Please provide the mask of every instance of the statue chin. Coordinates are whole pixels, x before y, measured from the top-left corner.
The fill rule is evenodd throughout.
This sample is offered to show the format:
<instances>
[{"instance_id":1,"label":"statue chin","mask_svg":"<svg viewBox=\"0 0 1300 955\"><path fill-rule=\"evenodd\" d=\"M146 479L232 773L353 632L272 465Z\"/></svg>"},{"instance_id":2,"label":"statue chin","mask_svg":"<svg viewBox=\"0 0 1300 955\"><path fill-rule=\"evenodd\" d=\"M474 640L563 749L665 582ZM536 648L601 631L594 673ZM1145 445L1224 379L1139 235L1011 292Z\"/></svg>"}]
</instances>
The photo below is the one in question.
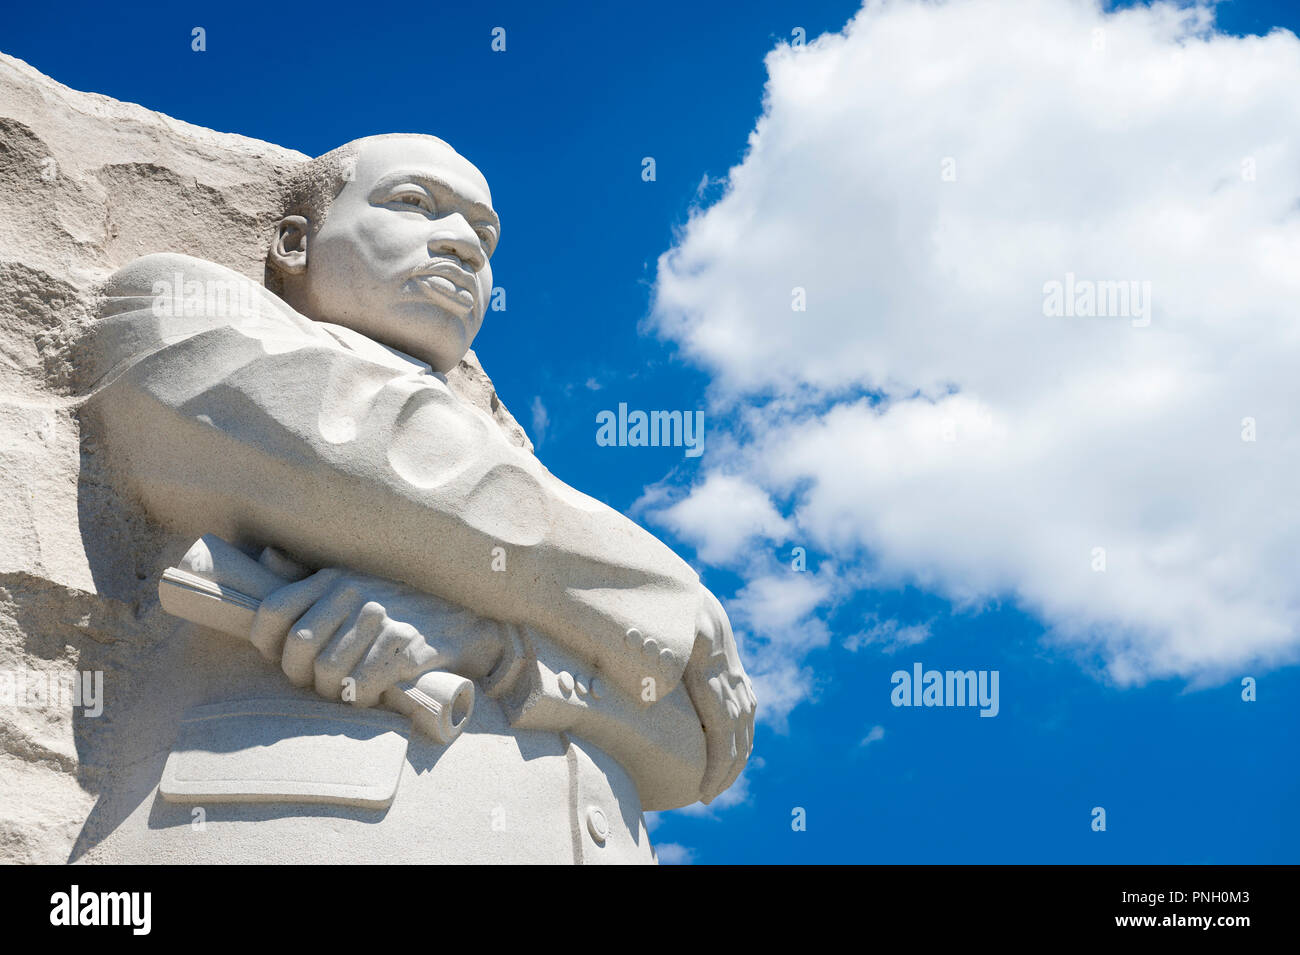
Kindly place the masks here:
<instances>
[{"instance_id":1,"label":"statue chin","mask_svg":"<svg viewBox=\"0 0 1300 955\"><path fill-rule=\"evenodd\" d=\"M306 267L307 217L290 215L282 192L304 160L273 145L241 141L97 95L79 94L0 53L0 112L22 129L3 144L33 176L10 178L22 205L50 204L54 186L87 198L93 218L119 227L70 246L59 216L34 216L19 231L0 227L0 254L38 294L0 295L0 346L61 329L48 351L15 346L0 367L0 441L33 467L0 467L0 558L14 565L0 617L0 660L26 660L69 612L88 625L62 628L75 651L21 673L47 721L70 754L36 773L2 774L0 860L126 863L654 863L644 812L686 807L703 795L711 746L695 704L706 671L688 667L702 636L731 635L717 601L703 609L699 574L654 535L548 472L469 350L492 302L492 270L444 263L426 220L368 199L411 171L452 172L467 205L491 207L478 173L428 137L389 137L358 148L358 186L344 186L330 214L339 240L317 241ZM272 613L309 578L322 614L346 603L381 689L377 700L353 698L354 682L292 656L310 648L277 630L263 643L262 599ZM123 193L110 195L97 175L106 154L120 159ZM151 247L173 236L184 251L152 252L104 274L126 249ZM176 182L194 182L215 200L198 206L177 197ZM268 251L266 222L286 224ZM467 247L474 241L456 221L447 227Z\"/></svg>"},{"instance_id":2,"label":"statue chin","mask_svg":"<svg viewBox=\"0 0 1300 955\"><path fill-rule=\"evenodd\" d=\"M458 322L456 329L439 329L440 333L417 342L408 348L395 345L393 347L429 364L433 371L444 374L452 370L464 358L470 346Z\"/></svg>"},{"instance_id":3,"label":"statue chin","mask_svg":"<svg viewBox=\"0 0 1300 955\"><path fill-rule=\"evenodd\" d=\"M468 352L472 342L472 336L467 333L467 322L477 331L477 317L471 313L463 318L448 311L424 307L417 310L404 310L376 324L342 323L358 332L429 365L434 372L446 373L455 368Z\"/></svg>"}]
</instances>

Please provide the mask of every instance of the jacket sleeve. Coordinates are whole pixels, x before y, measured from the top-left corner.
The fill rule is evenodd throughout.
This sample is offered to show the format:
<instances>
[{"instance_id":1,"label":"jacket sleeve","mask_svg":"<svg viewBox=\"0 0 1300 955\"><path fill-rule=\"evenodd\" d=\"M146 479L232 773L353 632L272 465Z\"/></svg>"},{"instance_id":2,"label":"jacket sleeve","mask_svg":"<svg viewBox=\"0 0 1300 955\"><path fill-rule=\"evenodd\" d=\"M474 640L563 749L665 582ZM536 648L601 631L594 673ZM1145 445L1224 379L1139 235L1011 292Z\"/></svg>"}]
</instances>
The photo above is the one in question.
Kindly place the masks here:
<instances>
[{"instance_id":1,"label":"jacket sleeve","mask_svg":"<svg viewBox=\"0 0 1300 955\"><path fill-rule=\"evenodd\" d=\"M691 651L701 590L696 573L660 541L624 516L555 479L531 454L511 444L487 415L457 399L442 380L412 366L380 362L351 351L260 287L221 267L183 256L169 255L139 259L112 277L93 345L99 382L87 405L102 428L111 459L155 518L183 533L215 533L234 541L276 545L317 566L338 566L397 580L491 618L535 627L589 661L638 700L650 684L659 699L677 686ZM243 281L259 296L252 316L212 315L205 305L161 318L151 293L167 272L190 281Z\"/></svg>"}]
</instances>

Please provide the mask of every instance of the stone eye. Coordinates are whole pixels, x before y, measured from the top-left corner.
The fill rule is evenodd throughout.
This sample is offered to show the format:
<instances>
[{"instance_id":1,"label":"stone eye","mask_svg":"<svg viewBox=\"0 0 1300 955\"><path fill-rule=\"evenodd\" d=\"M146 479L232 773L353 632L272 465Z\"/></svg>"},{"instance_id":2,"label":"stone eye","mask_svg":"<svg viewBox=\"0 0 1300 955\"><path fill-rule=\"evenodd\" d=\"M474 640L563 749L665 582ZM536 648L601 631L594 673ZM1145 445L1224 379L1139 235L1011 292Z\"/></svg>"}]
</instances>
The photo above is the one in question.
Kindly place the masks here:
<instances>
[{"instance_id":1,"label":"stone eye","mask_svg":"<svg viewBox=\"0 0 1300 955\"><path fill-rule=\"evenodd\" d=\"M423 194L411 192L396 194L392 201L405 205L413 205L427 210L429 206L427 199Z\"/></svg>"}]
</instances>

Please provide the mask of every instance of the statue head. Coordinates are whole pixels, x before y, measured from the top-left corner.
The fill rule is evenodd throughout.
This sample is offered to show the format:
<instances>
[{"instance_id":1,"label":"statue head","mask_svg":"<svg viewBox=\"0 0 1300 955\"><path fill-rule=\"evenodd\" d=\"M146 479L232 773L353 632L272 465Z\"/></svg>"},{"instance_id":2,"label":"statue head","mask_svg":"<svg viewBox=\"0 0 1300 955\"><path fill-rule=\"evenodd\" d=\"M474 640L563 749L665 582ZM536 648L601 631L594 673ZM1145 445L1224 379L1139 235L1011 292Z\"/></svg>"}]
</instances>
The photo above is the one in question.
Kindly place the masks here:
<instances>
[{"instance_id":1,"label":"statue head","mask_svg":"<svg viewBox=\"0 0 1300 955\"><path fill-rule=\"evenodd\" d=\"M281 294L294 309L315 320L342 325L429 363L435 371L448 372L465 355L482 323L493 285L489 259L497 244L500 229L487 184L479 170L439 138L425 135L392 134L359 139L304 164L290 185L286 215L279 221L267 261L280 278Z\"/></svg>"}]
</instances>

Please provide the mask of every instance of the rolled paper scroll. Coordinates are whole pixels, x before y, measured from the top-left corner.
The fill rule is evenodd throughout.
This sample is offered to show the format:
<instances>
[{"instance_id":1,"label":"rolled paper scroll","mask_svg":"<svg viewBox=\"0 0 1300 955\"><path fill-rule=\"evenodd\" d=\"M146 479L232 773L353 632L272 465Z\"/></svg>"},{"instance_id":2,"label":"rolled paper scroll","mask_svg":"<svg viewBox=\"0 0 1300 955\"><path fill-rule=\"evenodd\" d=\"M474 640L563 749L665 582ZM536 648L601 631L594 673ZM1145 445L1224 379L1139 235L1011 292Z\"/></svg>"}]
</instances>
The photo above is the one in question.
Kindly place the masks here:
<instances>
[{"instance_id":1,"label":"rolled paper scroll","mask_svg":"<svg viewBox=\"0 0 1300 955\"><path fill-rule=\"evenodd\" d=\"M250 639L253 621L262 600L273 591L290 583L217 536L208 534L195 541L178 566L165 569L159 584L160 602L166 613L244 640ZM389 688L380 696L383 705L411 718L415 728L444 745L457 739L472 714L475 688L469 679L444 671L432 671Z\"/></svg>"}]
</instances>

